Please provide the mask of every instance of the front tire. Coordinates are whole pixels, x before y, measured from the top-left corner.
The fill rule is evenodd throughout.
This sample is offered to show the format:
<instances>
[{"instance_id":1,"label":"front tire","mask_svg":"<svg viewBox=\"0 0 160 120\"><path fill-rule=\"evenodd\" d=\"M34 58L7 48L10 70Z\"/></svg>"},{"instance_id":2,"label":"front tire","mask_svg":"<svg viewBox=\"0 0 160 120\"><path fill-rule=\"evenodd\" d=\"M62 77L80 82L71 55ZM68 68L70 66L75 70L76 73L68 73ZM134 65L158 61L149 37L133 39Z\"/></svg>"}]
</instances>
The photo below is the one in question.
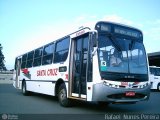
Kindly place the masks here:
<instances>
[{"instance_id":1,"label":"front tire","mask_svg":"<svg viewBox=\"0 0 160 120\"><path fill-rule=\"evenodd\" d=\"M61 106L68 107L71 105L70 101L67 97L67 93L66 89L65 84L61 84L58 91L58 98Z\"/></svg>"}]
</instances>

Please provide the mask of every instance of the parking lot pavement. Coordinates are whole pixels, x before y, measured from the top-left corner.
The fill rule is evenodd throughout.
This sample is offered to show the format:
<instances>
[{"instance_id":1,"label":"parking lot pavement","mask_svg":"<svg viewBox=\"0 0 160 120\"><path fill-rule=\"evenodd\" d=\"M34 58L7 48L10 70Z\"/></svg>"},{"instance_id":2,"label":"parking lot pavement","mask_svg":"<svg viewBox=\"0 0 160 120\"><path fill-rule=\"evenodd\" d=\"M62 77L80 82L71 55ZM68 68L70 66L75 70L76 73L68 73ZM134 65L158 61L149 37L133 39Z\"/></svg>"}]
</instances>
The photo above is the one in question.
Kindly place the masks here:
<instances>
[{"instance_id":1,"label":"parking lot pavement","mask_svg":"<svg viewBox=\"0 0 160 120\"><path fill-rule=\"evenodd\" d=\"M14 82L11 80L0 80L0 84L12 84Z\"/></svg>"}]
</instances>

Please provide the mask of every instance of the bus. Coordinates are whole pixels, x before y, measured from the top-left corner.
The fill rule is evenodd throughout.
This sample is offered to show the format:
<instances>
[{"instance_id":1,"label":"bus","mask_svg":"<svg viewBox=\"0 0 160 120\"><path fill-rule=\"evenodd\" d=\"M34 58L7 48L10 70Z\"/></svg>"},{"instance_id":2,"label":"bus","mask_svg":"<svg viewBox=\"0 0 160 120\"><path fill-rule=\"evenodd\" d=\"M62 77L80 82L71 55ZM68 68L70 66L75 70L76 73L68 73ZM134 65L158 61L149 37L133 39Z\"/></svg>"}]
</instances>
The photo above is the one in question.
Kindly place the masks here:
<instances>
[{"instance_id":1,"label":"bus","mask_svg":"<svg viewBox=\"0 0 160 120\"><path fill-rule=\"evenodd\" d=\"M139 101L148 100L150 95L149 69L147 56L145 48L143 42L143 35L141 31L135 28L117 23L102 21L100 21L95 24L94 29L87 27L82 28L72 33L52 42L33 50L16 57L15 61L14 76L13 86L18 89L21 89L23 94L26 95L30 92L33 92L45 94L53 96L57 96L60 104L61 105L66 107L71 105L71 101L76 100L88 101L92 102L93 101L97 103L135 103Z\"/></svg>"},{"instance_id":2,"label":"bus","mask_svg":"<svg viewBox=\"0 0 160 120\"><path fill-rule=\"evenodd\" d=\"M160 91L160 67L154 66L149 66L150 70L150 77L151 85L151 89L155 89L159 91Z\"/></svg>"}]
</instances>

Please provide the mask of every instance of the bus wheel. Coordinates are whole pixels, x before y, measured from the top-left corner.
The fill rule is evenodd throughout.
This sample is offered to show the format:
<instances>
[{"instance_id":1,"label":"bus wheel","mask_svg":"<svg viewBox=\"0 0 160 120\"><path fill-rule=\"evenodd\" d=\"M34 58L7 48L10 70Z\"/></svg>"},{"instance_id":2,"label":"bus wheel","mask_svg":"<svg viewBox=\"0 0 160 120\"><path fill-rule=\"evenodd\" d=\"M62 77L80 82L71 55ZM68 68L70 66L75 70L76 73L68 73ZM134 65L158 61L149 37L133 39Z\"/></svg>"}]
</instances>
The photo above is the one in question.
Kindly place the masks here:
<instances>
[{"instance_id":1,"label":"bus wheel","mask_svg":"<svg viewBox=\"0 0 160 120\"><path fill-rule=\"evenodd\" d=\"M160 82L157 86L157 90L160 91Z\"/></svg>"},{"instance_id":2,"label":"bus wheel","mask_svg":"<svg viewBox=\"0 0 160 120\"><path fill-rule=\"evenodd\" d=\"M64 84L61 84L58 91L58 98L61 106L68 107L70 106L70 101L67 97L67 93L66 88Z\"/></svg>"},{"instance_id":3,"label":"bus wheel","mask_svg":"<svg viewBox=\"0 0 160 120\"><path fill-rule=\"evenodd\" d=\"M25 80L22 84L22 91L23 95L28 95L28 91L26 89L26 84Z\"/></svg>"}]
</instances>

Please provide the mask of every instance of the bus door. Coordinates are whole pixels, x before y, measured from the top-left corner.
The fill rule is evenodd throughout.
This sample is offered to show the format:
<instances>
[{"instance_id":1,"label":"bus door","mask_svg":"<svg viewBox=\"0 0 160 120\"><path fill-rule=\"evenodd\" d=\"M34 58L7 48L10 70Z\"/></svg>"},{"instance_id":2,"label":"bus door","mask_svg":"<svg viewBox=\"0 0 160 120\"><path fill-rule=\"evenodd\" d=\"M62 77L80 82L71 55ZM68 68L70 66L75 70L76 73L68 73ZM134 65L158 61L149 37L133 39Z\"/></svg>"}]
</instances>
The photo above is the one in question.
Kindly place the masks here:
<instances>
[{"instance_id":1,"label":"bus door","mask_svg":"<svg viewBox=\"0 0 160 120\"><path fill-rule=\"evenodd\" d=\"M81 99L85 99L86 97L86 89L87 79L86 81L87 75L87 62L88 56L87 58L88 54L88 45L89 39L88 34L84 36L82 36L77 38L72 41L73 45L72 43L72 61L71 59L72 63L71 64L72 70L71 72L72 76L70 86L71 84L70 90L71 88L71 95L72 97L76 97Z\"/></svg>"},{"instance_id":2,"label":"bus door","mask_svg":"<svg viewBox=\"0 0 160 120\"><path fill-rule=\"evenodd\" d=\"M19 80L20 73L21 65L21 58L19 58L18 60L17 58L16 67L16 78L15 81L16 79L15 83L17 89L18 88L20 87Z\"/></svg>"}]
</instances>

